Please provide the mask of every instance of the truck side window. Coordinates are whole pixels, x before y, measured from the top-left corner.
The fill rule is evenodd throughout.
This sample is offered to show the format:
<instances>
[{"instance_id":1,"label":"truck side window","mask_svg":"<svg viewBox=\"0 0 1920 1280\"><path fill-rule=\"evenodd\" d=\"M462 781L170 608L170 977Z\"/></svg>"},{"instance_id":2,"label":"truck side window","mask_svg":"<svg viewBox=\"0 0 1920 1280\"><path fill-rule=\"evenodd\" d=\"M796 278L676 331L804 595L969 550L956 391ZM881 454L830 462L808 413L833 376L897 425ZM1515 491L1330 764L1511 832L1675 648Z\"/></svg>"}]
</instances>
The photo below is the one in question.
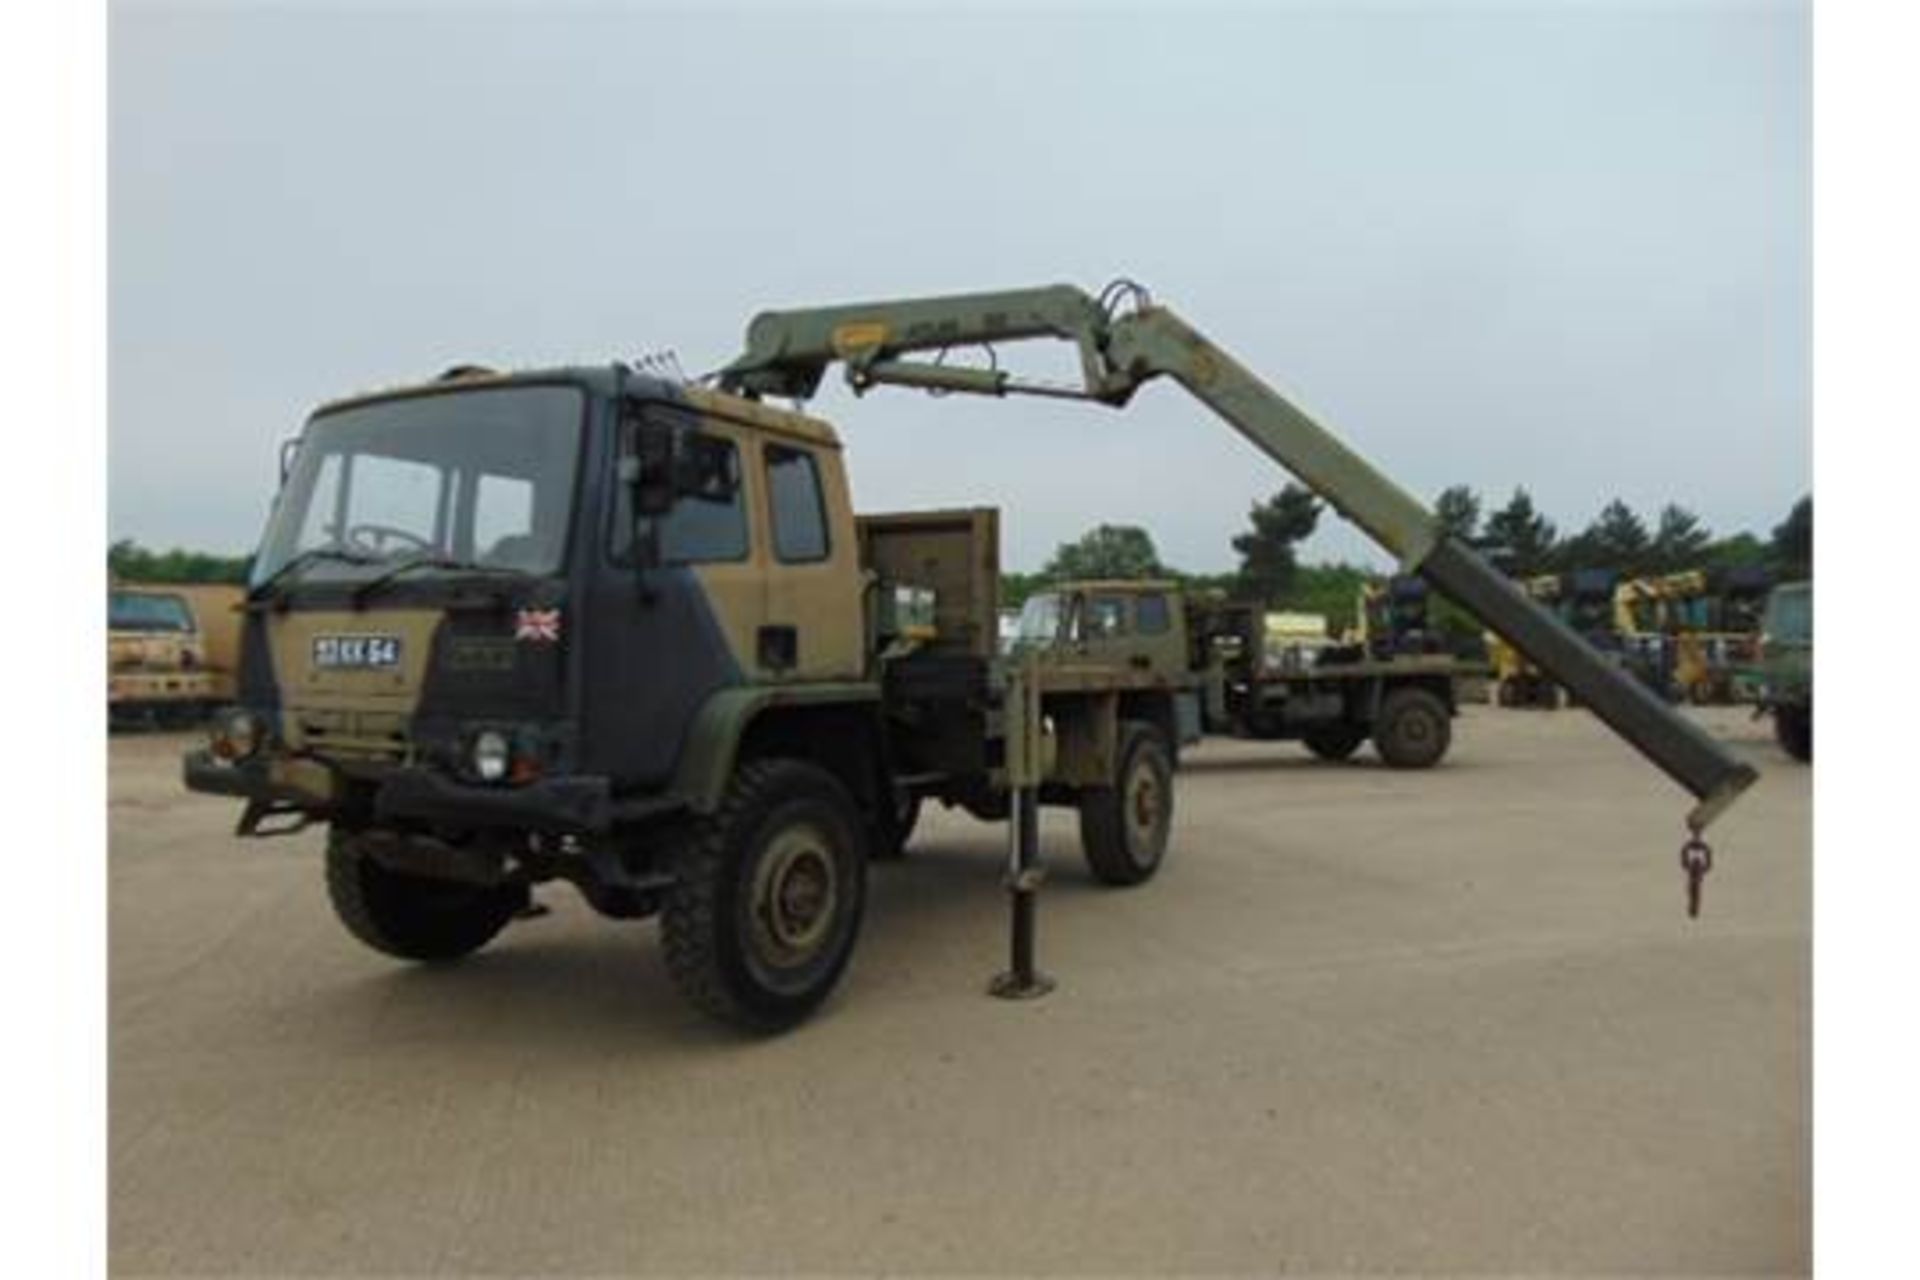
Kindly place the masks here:
<instances>
[{"instance_id":1,"label":"truck side window","mask_svg":"<svg viewBox=\"0 0 1920 1280\"><path fill-rule=\"evenodd\" d=\"M659 536L661 564L689 564L746 560L748 556L749 542L743 485L736 485L724 500L692 495L681 497L660 523ZM631 562L634 556L631 490L622 485L616 500L611 552L617 562ZM720 439L734 474L739 475L737 446L730 440Z\"/></svg>"},{"instance_id":2,"label":"truck side window","mask_svg":"<svg viewBox=\"0 0 1920 1280\"><path fill-rule=\"evenodd\" d=\"M1140 635L1164 635L1170 628L1170 614L1166 596L1158 593L1147 593L1139 596L1136 601L1136 626Z\"/></svg>"},{"instance_id":3,"label":"truck side window","mask_svg":"<svg viewBox=\"0 0 1920 1280\"><path fill-rule=\"evenodd\" d=\"M1085 626L1086 637L1090 639L1117 637L1126 634L1126 600L1121 596L1095 596L1088 599Z\"/></svg>"},{"instance_id":4,"label":"truck side window","mask_svg":"<svg viewBox=\"0 0 1920 1280\"><path fill-rule=\"evenodd\" d=\"M788 563L824 560L830 552L824 502L816 460L811 453L770 443L765 450L774 549L778 560Z\"/></svg>"}]
</instances>

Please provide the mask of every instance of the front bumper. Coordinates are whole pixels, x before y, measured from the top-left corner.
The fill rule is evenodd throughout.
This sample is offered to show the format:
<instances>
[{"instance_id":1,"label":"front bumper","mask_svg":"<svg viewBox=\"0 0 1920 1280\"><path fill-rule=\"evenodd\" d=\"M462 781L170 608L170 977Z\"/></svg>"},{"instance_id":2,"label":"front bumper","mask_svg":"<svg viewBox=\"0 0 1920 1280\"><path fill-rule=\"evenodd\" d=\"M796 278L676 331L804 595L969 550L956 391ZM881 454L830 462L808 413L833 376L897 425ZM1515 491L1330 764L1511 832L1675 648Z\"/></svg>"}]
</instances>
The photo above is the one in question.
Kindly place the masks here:
<instances>
[{"instance_id":1,"label":"front bumper","mask_svg":"<svg viewBox=\"0 0 1920 1280\"><path fill-rule=\"evenodd\" d=\"M118 672L109 675L107 697L109 708L156 705L211 703L224 693L210 672Z\"/></svg>"},{"instance_id":2,"label":"front bumper","mask_svg":"<svg viewBox=\"0 0 1920 1280\"><path fill-rule=\"evenodd\" d=\"M612 825L614 807L607 778L595 776L551 777L512 787L473 785L422 770L404 770L366 781L372 790L372 809L375 819L424 821L465 828L510 828L587 832L604 831ZM183 760L184 784L191 791L241 798L259 804L298 809L323 816L343 805L348 785L340 773L319 761L269 756L228 764L204 749L187 753Z\"/></svg>"}]
</instances>

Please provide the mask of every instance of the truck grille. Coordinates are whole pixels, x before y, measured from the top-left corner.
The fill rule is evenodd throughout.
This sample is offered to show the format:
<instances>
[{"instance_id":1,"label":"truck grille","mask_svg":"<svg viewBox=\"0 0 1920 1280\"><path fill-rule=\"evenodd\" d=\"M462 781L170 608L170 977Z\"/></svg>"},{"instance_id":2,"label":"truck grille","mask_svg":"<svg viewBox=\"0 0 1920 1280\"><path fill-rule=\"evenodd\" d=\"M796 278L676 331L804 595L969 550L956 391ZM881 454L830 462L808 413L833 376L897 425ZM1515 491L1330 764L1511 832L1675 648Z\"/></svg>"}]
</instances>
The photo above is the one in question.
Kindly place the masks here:
<instances>
[{"instance_id":1,"label":"truck grille","mask_svg":"<svg viewBox=\"0 0 1920 1280\"><path fill-rule=\"evenodd\" d=\"M296 749L343 756L398 761L408 760L412 753L412 745L407 729L407 717L401 713L377 711L290 709L286 718L291 746Z\"/></svg>"}]
</instances>

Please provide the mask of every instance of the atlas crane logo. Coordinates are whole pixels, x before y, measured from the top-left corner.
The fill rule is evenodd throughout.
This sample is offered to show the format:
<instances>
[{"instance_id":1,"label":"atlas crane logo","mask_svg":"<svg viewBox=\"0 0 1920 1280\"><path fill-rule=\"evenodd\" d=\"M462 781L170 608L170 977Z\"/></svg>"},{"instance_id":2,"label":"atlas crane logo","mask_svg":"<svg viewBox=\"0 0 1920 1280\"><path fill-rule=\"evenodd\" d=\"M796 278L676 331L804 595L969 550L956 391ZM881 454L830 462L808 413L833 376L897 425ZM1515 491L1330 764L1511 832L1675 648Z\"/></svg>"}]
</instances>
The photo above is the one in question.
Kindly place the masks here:
<instances>
[{"instance_id":1,"label":"atlas crane logo","mask_svg":"<svg viewBox=\"0 0 1920 1280\"><path fill-rule=\"evenodd\" d=\"M548 609L522 608L516 614L514 634L516 641L535 643L557 643L561 637L561 612L558 608Z\"/></svg>"}]
</instances>

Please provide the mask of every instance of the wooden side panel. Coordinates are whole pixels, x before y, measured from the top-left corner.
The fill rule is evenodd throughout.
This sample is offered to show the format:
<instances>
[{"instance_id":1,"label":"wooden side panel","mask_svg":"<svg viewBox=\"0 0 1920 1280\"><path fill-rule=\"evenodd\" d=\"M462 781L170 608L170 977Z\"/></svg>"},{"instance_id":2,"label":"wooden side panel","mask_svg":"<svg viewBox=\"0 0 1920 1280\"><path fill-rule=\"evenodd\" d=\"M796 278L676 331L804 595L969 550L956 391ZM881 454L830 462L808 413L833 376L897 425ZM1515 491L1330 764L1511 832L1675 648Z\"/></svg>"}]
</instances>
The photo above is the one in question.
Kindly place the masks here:
<instances>
[{"instance_id":1,"label":"wooden side panel","mask_svg":"<svg viewBox=\"0 0 1920 1280\"><path fill-rule=\"evenodd\" d=\"M998 512L991 508L877 514L858 518L862 567L875 573L884 592L891 583L923 587L936 593L934 650L992 658L998 651L999 565Z\"/></svg>"}]
</instances>

